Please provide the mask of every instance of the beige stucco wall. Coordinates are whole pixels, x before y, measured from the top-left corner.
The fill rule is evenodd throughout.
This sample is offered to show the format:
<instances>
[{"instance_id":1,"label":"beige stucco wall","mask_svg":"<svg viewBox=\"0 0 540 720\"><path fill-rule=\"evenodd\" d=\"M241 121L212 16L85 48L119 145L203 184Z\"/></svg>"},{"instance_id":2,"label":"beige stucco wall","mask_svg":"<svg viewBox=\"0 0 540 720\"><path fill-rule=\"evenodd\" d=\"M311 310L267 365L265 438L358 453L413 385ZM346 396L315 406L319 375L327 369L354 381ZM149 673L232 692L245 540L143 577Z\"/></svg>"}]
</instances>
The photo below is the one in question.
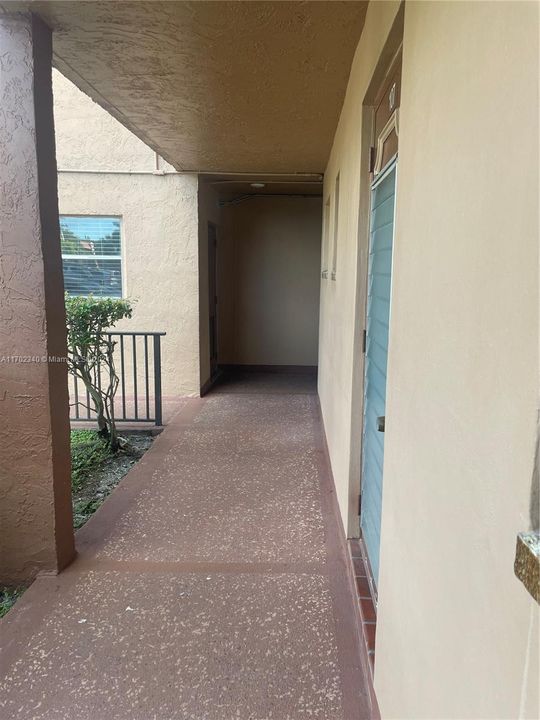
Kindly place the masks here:
<instances>
[{"instance_id":1,"label":"beige stucco wall","mask_svg":"<svg viewBox=\"0 0 540 720\"><path fill-rule=\"evenodd\" d=\"M257 197L239 204L225 206L222 211L223 228L218 244L218 265L219 361L227 364L317 366L321 224L321 198L289 197Z\"/></svg>"},{"instance_id":2,"label":"beige stucco wall","mask_svg":"<svg viewBox=\"0 0 540 720\"><path fill-rule=\"evenodd\" d=\"M156 153L108 113L95 103L57 70L53 70L53 85L56 125L55 129L57 152L57 164L60 172L64 170L133 171L144 171L153 172L156 168ZM174 172L174 168L159 158L159 169Z\"/></svg>"},{"instance_id":3,"label":"beige stucco wall","mask_svg":"<svg viewBox=\"0 0 540 720\"><path fill-rule=\"evenodd\" d=\"M121 228L123 260L123 295L135 301L133 317L117 324L117 330L164 331L168 334L162 341L163 395L179 395L199 394L198 322L197 198L197 178L192 176L116 175L91 174L83 176L61 173L59 177L59 206L61 214L122 215Z\"/></svg>"},{"instance_id":4,"label":"beige stucco wall","mask_svg":"<svg viewBox=\"0 0 540 720\"><path fill-rule=\"evenodd\" d=\"M133 318L118 324L117 329L167 332L162 344L163 395L196 395L199 391L198 248L197 176L176 174L160 160L160 173L155 172L156 154L62 76L55 72L54 79L55 114L59 179L59 208L61 214L122 216L121 230L123 261L123 292L125 297L135 300Z\"/></svg>"},{"instance_id":5,"label":"beige stucco wall","mask_svg":"<svg viewBox=\"0 0 540 720\"><path fill-rule=\"evenodd\" d=\"M383 718L517 718L538 716L538 609L512 571L516 532L527 528L538 397L538 5L503 3L408 2L405 9L403 77L385 446L381 561L375 671L375 684ZM361 104L398 4L370 3L325 181L325 198L339 170L341 193L337 282L322 282L320 394L335 479L344 521L350 521L348 494L357 481L352 471L359 440L352 431L362 407L353 394L361 360L358 329L363 327L367 214L359 201L366 193L361 137Z\"/></svg>"}]
</instances>

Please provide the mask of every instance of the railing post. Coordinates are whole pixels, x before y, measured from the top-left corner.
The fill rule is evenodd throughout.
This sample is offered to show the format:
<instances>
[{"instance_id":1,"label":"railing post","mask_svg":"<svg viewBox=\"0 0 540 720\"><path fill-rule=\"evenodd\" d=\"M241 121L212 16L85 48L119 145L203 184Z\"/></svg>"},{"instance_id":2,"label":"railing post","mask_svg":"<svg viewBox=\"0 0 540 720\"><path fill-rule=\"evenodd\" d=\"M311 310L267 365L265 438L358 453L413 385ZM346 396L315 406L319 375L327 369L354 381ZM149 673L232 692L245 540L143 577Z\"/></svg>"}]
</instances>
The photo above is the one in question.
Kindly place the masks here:
<instances>
[{"instance_id":1,"label":"railing post","mask_svg":"<svg viewBox=\"0 0 540 720\"><path fill-rule=\"evenodd\" d=\"M155 411L155 422L156 426L162 426L162 397L161 374L161 338L159 334L155 334L153 337L154 343L154 389Z\"/></svg>"}]
</instances>

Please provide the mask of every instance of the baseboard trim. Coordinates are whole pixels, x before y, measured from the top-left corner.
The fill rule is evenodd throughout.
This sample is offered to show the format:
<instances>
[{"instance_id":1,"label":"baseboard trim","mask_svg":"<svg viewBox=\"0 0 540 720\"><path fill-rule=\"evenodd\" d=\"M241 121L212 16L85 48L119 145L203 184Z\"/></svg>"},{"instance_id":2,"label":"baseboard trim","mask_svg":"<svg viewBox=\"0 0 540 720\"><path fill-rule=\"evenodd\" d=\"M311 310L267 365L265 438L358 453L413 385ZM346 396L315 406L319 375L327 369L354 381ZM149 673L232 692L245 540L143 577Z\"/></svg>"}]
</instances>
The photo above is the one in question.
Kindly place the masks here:
<instances>
[{"instance_id":1,"label":"baseboard trim","mask_svg":"<svg viewBox=\"0 0 540 720\"><path fill-rule=\"evenodd\" d=\"M356 574L351 553L350 541L347 539L339 508L332 469L321 405L317 403L322 430L322 440L323 452L329 471L334 489L333 498L336 513L339 519L339 526L341 530L341 542L343 553L345 557L347 580L351 597L356 606L355 623L363 671L367 680L369 694L370 714L369 720L381 720L380 712L374 686L374 666L368 648L368 644L364 626L364 620L358 596L358 591L356 579Z\"/></svg>"}]
</instances>

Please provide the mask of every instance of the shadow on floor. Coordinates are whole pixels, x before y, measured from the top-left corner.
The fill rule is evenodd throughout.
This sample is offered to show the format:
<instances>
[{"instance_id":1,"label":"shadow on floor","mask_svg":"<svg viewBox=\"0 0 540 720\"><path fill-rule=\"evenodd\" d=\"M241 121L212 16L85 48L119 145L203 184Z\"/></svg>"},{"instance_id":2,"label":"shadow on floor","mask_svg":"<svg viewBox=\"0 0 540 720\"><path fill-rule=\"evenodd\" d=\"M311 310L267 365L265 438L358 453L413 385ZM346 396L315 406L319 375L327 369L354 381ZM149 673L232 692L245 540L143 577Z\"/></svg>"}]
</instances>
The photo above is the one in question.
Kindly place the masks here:
<instances>
[{"instance_id":1,"label":"shadow on floor","mask_svg":"<svg viewBox=\"0 0 540 720\"><path fill-rule=\"evenodd\" d=\"M317 394L317 377L316 372L296 373L274 372L244 371L238 369L232 370L221 370L217 381L208 394L284 394L290 395L301 394Z\"/></svg>"}]
</instances>

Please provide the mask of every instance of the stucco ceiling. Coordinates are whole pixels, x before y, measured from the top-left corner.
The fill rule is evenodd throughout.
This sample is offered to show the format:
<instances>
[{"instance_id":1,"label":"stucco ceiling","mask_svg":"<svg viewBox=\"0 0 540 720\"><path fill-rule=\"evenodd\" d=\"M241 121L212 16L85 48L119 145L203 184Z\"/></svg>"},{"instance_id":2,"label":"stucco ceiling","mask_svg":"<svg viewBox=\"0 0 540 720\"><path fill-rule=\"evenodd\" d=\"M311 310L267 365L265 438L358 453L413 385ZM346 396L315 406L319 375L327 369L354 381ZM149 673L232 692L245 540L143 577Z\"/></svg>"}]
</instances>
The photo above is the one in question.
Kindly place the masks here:
<instances>
[{"instance_id":1,"label":"stucco ceiling","mask_svg":"<svg viewBox=\"0 0 540 720\"><path fill-rule=\"evenodd\" d=\"M341 109L354 52L362 30L367 3L351 1L269 2L62 2L54 0L15 4L32 8L54 31L55 64L70 79L179 170L219 172L323 172Z\"/></svg>"}]
</instances>

